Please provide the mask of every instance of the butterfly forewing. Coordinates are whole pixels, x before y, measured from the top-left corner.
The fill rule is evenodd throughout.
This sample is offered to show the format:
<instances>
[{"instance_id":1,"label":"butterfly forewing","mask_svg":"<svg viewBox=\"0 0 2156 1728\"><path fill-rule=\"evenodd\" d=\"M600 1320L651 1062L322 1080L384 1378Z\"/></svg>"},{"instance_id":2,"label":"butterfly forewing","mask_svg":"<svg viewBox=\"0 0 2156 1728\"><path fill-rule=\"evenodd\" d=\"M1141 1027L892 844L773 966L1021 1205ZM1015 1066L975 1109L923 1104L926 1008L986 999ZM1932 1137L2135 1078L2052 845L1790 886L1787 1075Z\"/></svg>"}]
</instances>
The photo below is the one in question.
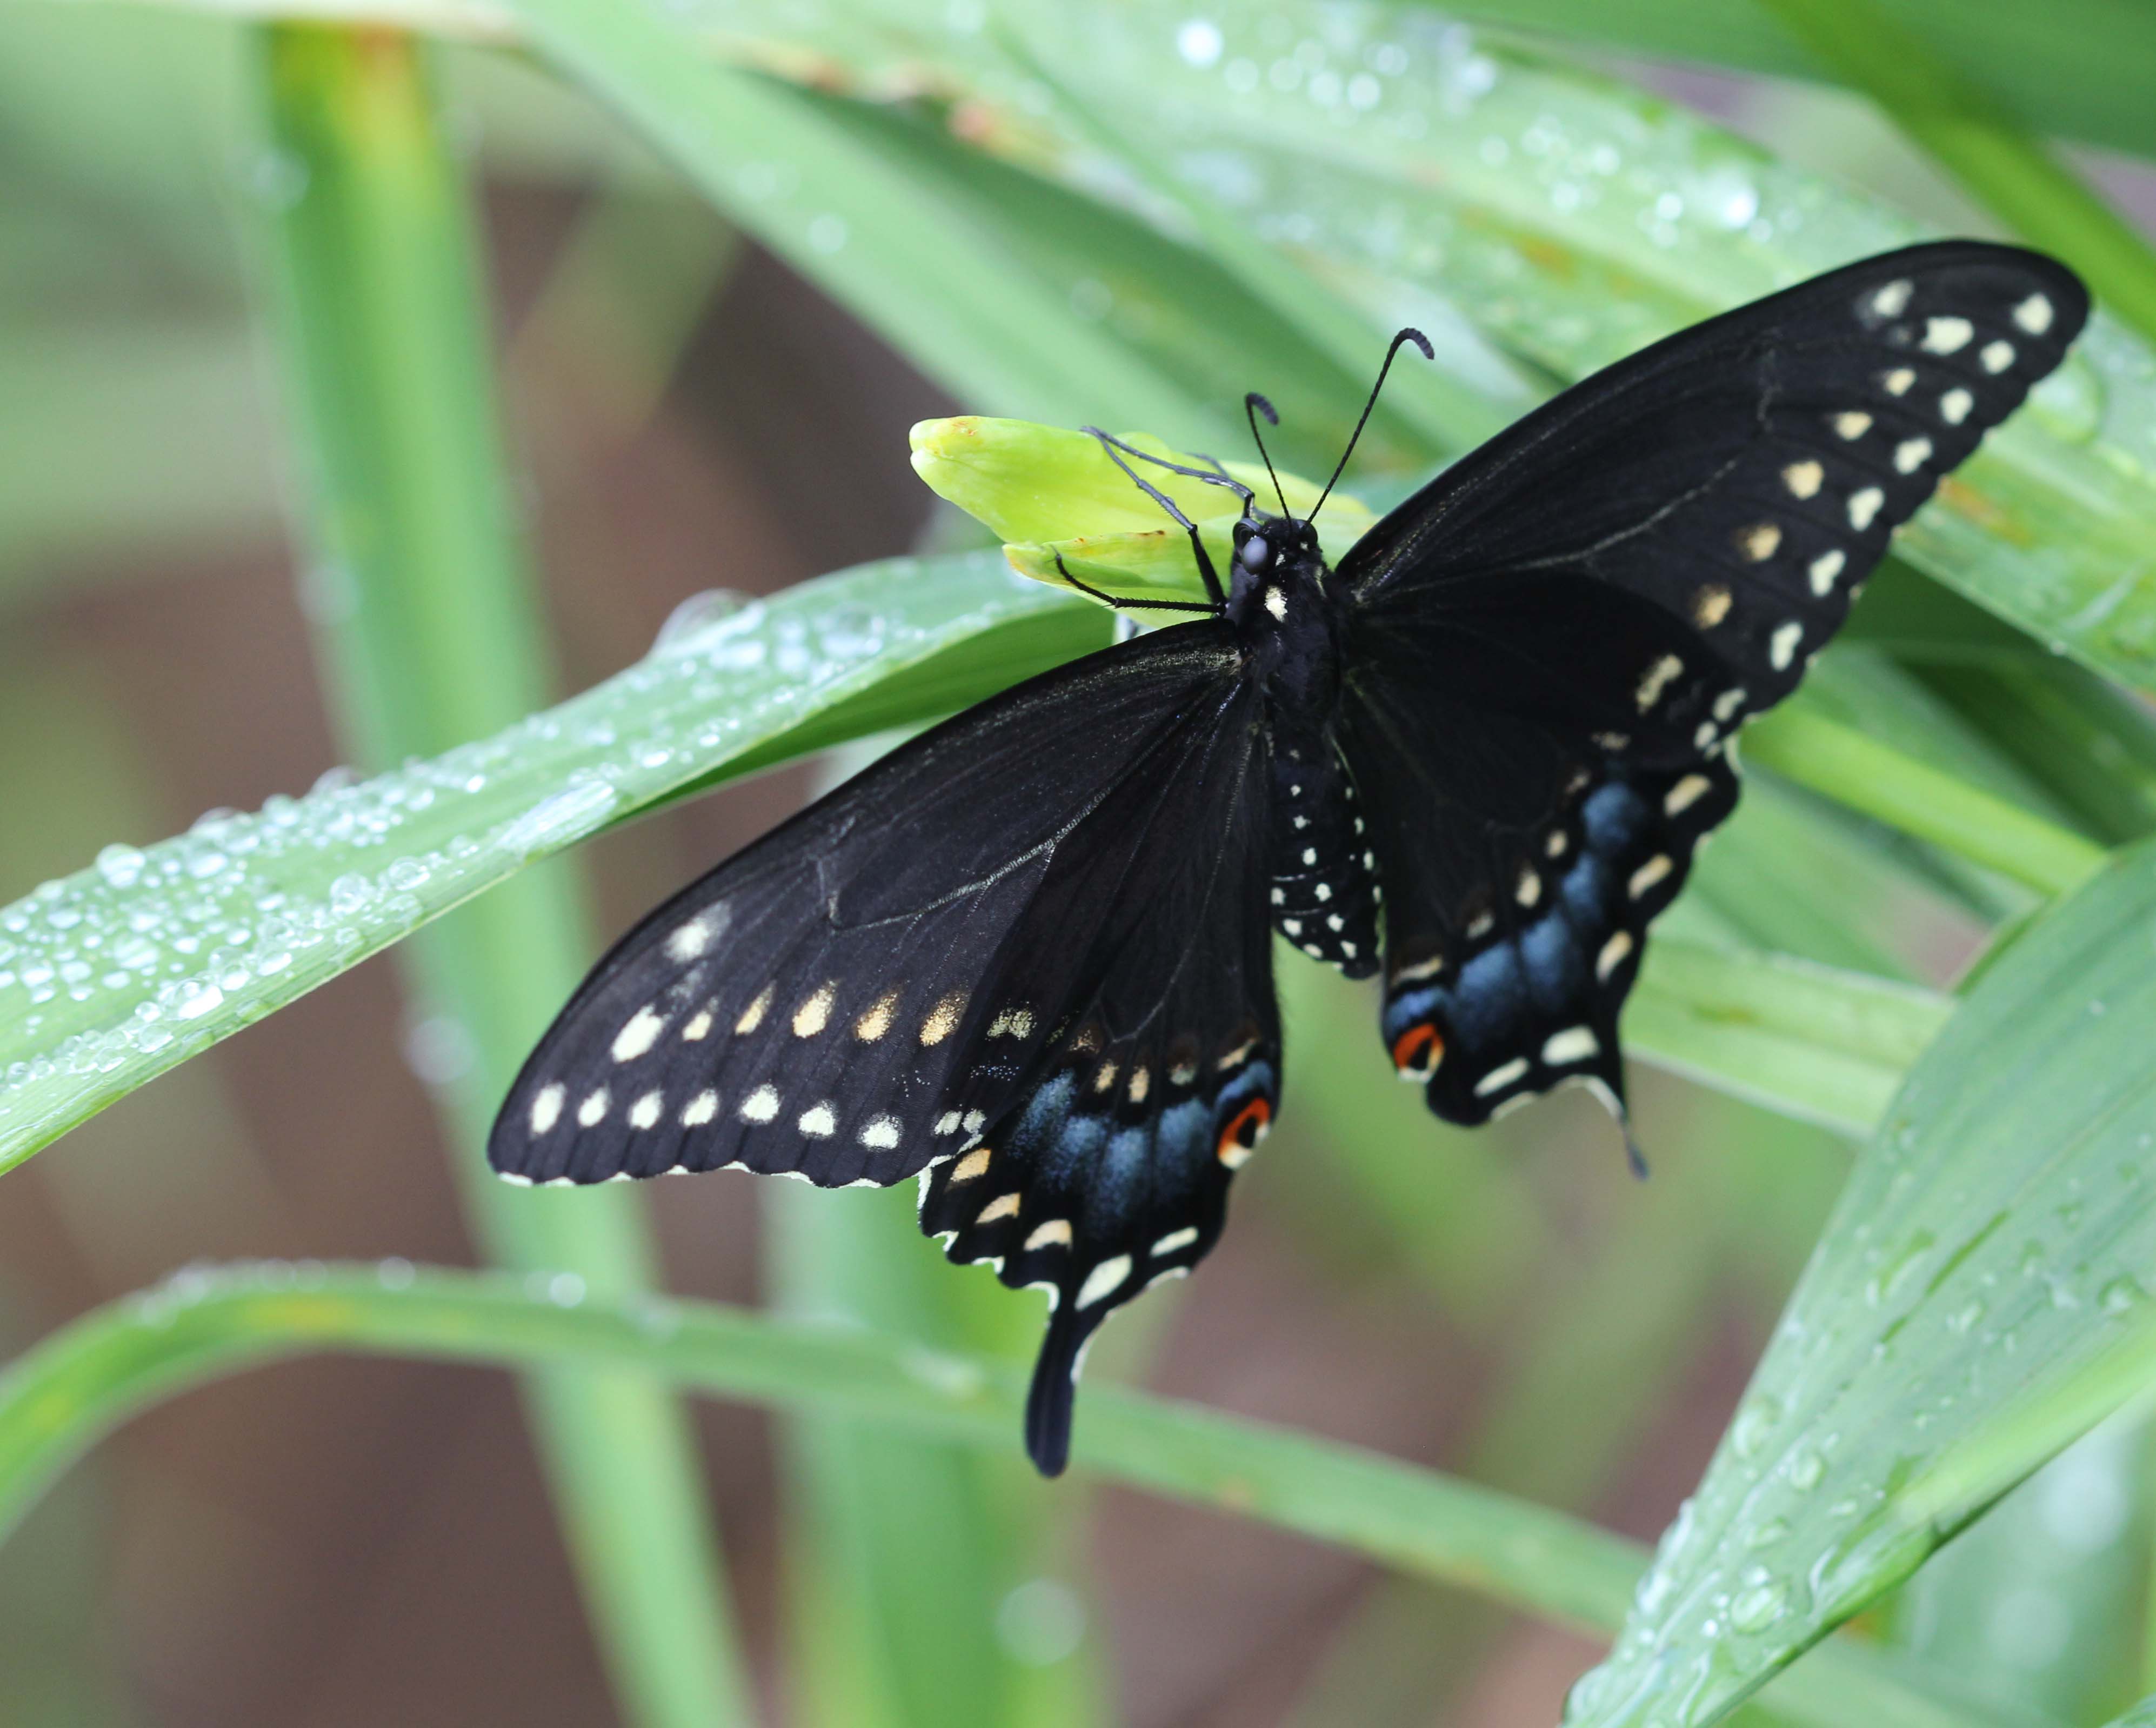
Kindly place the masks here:
<instances>
[{"instance_id":1,"label":"butterfly forewing","mask_svg":"<svg viewBox=\"0 0 2156 1728\"><path fill-rule=\"evenodd\" d=\"M1676 894L1697 841L1733 809L1737 785L1722 752L1741 722L1789 694L1902 523L2060 360L2087 318L2087 295L2071 274L2041 255L1979 243L1912 247L1832 273L1681 332L1570 389L1450 469L1358 541L1339 571L1353 601L1342 736L1368 806L1387 900L1387 1043L1404 1074L1428 1074L1432 1108L1465 1122L1568 1077L1594 1078L1620 1093L1615 1017L1636 967L1646 924Z\"/></svg>"},{"instance_id":2,"label":"butterfly forewing","mask_svg":"<svg viewBox=\"0 0 2156 1728\"><path fill-rule=\"evenodd\" d=\"M1034 1044L1009 1036L1019 1008L1044 1022L1083 975L1083 951L1062 941L1014 939L1063 850L1090 840L1087 819L1137 789L1155 800L1188 756L1187 734L1236 689L1233 645L1205 623L1163 633L1042 676L912 741L692 885L637 926L595 970L527 1061L495 1126L489 1152L497 1171L531 1181L583 1182L737 1164L756 1172L797 1172L821 1186L898 1182L963 1144L967 1116L993 1117L1017 1095ZM1112 879L1070 916L1109 918L1116 911Z\"/></svg>"}]
</instances>

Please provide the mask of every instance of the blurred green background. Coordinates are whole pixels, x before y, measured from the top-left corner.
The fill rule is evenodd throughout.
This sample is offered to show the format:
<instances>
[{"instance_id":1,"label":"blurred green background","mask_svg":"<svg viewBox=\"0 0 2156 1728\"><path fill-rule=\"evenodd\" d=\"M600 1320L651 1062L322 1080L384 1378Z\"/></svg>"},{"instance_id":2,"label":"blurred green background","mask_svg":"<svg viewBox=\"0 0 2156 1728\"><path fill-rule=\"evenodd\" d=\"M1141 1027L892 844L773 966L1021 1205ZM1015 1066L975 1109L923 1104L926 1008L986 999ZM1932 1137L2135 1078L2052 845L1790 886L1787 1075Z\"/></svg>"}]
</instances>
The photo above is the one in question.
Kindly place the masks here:
<instances>
[{"instance_id":1,"label":"blurred green background","mask_svg":"<svg viewBox=\"0 0 2156 1728\"><path fill-rule=\"evenodd\" d=\"M286 522L308 482L278 378L264 215L290 200L291 158L264 143L254 27L178 11L9 4L0 31L0 904L95 854L308 787L352 756L311 638L346 605L334 567L295 556ZM1091 1370L1439 1465L1652 1539L1704 1466L1848 1165L1846 1142L1651 1071L1637 1076L1638 1124L1656 1174L1635 1185L1599 1110L1570 1095L1466 1136L1381 1081L1363 993L1290 961L1291 1105L1203 1277L1159 1294L1108 1336ZM768 1721L1499 1727L1548 1723L1593 1646L1255 1525L1107 1490L1034 1483L1016 1456L981 1460L832 1420L788 1423L706 1402L693 1419L739 1630L738 1690ZM333 1361L240 1378L149 1414L71 1478L0 1554L0 1724L581 1724L667 1718L612 1687L509 1382L444 1367ZM459 45L438 54L442 110L476 193L516 520L542 587L552 697L633 661L680 601L712 587L760 593L865 558L963 539L908 470L905 431L917 418L998 405L954 401L783 263L726 224L598 108L508 50ZM192 1259L277 1255L474 1261L433 1093L473 1073L470 1029L377 961L98 1117L0 1187L0 1346L10 1350ZM1881 1614L1877 1627L1980 1680L1994 1668L2066 1720L2097 1720L2140 1679L2148 1483L2140 1433L2122 1428L2088 1441ZM773 1193L736 1174L666 1187L649 1213L670 1289L839 1315L1024 1360L1038 1310L939 1262L901 1195ZM1992 233L1999 225L1847 93L1569 49L1948 230ZM774 772L598 840L557 884L606 933L793 808L827 764ZM1801 928L1802 904L1753 907L1758 941L1887 975L1945 983L1983 938L1969 894L1879 869L1851 880L1835 931ZM2139 220L2156 213L2156 173L2092 155L2083 164ZM1763 870L1807 865L1766 819L1726 841ZM1257 351L1242 382L1276 388Z\"/></svg>"}]
</instances>

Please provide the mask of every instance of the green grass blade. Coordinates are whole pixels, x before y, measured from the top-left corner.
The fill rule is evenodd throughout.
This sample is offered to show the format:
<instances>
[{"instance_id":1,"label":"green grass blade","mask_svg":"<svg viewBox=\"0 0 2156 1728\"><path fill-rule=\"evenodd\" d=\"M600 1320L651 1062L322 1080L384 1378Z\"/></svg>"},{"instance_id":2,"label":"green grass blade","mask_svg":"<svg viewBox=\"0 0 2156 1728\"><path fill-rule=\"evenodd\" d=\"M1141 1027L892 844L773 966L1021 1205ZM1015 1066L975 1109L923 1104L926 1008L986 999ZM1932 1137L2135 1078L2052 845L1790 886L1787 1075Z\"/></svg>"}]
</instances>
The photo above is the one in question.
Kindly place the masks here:
<instances>
[{"instance_id":1,"label":"green grass blade","mask_svg":"<svg viewBox=\"0 0 2156 1728\"><path fill-rule=\"evenodd\" d=\"M1773 770L1844 805L2047 894L2065 893L2087 879L2105 860L2102 847L1818 712L1801 697L1745 728L1739 747L1743 759Z\"/></svg>"},{"instance_id":2,"label":"green grass blade","mask_svg":"<svg viewBox=\"0 0 2156 1728\"><path fill-rule=\"evenodd\" d=\"M1907 29L1873 0L1763 0L1820 59L1851 85L1871 95L1892 119L1975 195L2031 244L2053 252L2080 271L2100 300L2148 337L2156 337L2156 254L2135 228L2024 129L1979 83L1961 74L1933 49L1933 38Z\"/></svg>"},{"instance_id":3,"label":"green grass blade","mask_svg":"<svg viewBox=\"0 0 2156 1728\"><path fill-rule=\"evenodd\" d=\"M1628 1054L1712 1084L1781 1112L1856 1136L1875 1128L1909 1069L1946 1023L1954 1008L1951 999L1911 986L1830 968L1790 956L1739 953L1662 936L1650 943L1639 980L1625 1012L1623 1028Z\"/></svg>"},{"instance_id":4,"label":"green grass blade","mask_svg":"<svg viewBox=\"0 0 2156 1728\"><path fill-rule=\"evenodd\" d=\"M498 441L477 259L461 182L438 127L420 49L408 38L290 27L270 31L259 49L270 142L289 166L293 185L267 223L281 346L310 489L311 538L325 598L315 618L346 743L375 764L407 760L510 722L535 705L547 681ZM707 1728L752 1715L695 1447L684 1413L662 1384L631 1373L546 1371L528 1383L535 1437L624 1719L648 1728ZM444 1098L467 1203L483 1243L495 1259L621 1295L649 1288L654 1257L640 1207L621 1193L581 1205L534 1204L490 1178L480 1153L491 1111L556 1003L576 986L591 956L579 905L562 874L531 872L431 931L405 953L422 1002L469 1034L475 1059Z\"/></svg>"},{"instance_id":5,"label":"green grass blade","mask_svg":"<svg viewBox=\"0 0 2156 1728\"><path fill-rule=\"evenodd\" d=\"M2156 848L2130 851L2042 917L1988 967L1916 1066L1853 1176L1686 1518L1668 1536L1610 1661L1574 1694L1574 1728L1617 1723L1651 1697L1676 1727L1716 1720L1817 1638L1900 1581L1986 1502L1958 1495L1912 1520L1899 1496L1944 1454L1983 1433L2030 1391L2093 1355L2148 1301L2140 1281L2156 1252L2156 1198L2145 1156L2156 1081L2146 1058L2147 1028L2156 1017L2156 969L2148 963L2148 931L2156 926ZM2013 1460L2024 1474L2048 1454L2035 1451Z\"/></svg>"},{"instance_id":6,"label":"green grass blade","mask_svg":"<svg viewBox=\"0 0 2156 1728\"><path fill-rule=\"evenodd\" d=\"M589 833L691 788L880 728L946 713L1106 639L1107 618L1098 608L1011 575L993 553L881 563L808 583L679 635L611 680L486 738L354 785L327 784L300 798L274 797L259 813L207 818L182 835L145 849L109 847L94 867L49 884L0 912L0 1168L13 1166L116 1098L399 940L416 927Z\"/></svg>"},{"instance_id":7,"label":"green grass blade","mask_svg":"<svg viewBox=\"0 0 2156 1728\"><path fill-rule=\"evenodd\" d=\"M12 1528L41 1492L100 1437L147 1405L220 1376L307 1352L358 1352L501 1365L615 1364L728 1397L866 1419L974 1446L1014 1450L1025 1381L1021 1371L851 1330L774 1320L717 1305L641 1298L611 1304L552 1284L435 1270L393 1260L372 1268L272 1263L184 1271L158 1289L95 1311L49 1338L0 1373L0 1534ZM1074 1443L1073 1469L1281 1526L1566 1624L1605 1632L1620 1619L1647 1554L1636 1545L1557 1512L1360 1449L1112 1387L1089 1387ZM2043 1720L1958 1699L1942 1676L1893 1654L1834 1640L1767 1695L1779 1715L1814 1728L2046 1728Z\"/></svg>"},{"instance_id":8,"label":"green grass blade","mask_svg":"<svg viewBox=\"0 0 2156 1728\"><path fill-rule=\"evenodd\" d=\"M1024 268L959 208L836 126L785 85L716 64L701 54L689 30L656 7L591 0L516 0L512 9L547 58L616 110L679 167L731 218L843 302L960 397L1012 413L1069 423L1096 419L1156 427L1172 438L1219 429L1225 419L1216 404L1194 404Z\"/></svg>"}]
</instances>

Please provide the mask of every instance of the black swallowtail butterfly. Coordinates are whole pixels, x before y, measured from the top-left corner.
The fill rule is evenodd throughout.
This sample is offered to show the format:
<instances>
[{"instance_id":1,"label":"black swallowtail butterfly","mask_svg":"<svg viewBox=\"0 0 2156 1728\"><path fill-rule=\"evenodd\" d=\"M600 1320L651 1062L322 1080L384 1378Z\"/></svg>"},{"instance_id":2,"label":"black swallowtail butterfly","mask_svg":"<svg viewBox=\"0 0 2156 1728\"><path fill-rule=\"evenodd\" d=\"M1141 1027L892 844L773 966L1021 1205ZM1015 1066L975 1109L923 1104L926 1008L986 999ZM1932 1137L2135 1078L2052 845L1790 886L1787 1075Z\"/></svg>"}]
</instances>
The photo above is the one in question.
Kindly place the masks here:
<instances>
[{"instance_id":1,"label":"black swallowtail butterfly","mask_svg":"<svg viewBox=\"0 0 2156 1728\"><path fill-rule=\"evenodd\" d=\"M1355 977L1384 972L1383 1049L1441 1117L1468 1125L1568 1079L1589 1082L1624 1120L1618 1020L1649 924L1680 890L1694 846L1733 809L1738 786L1726 747L1742 722L1789 695L1901 525L2060 361L2087 315L2081 283L2046 257L1994 244L1942 242L1875 257L1706 321L1610 367L1522 418L1386 516L1330 570L1308 520L1270 512L1221 470L1244 505L1225 585L1189 531L1211 599L1202 617L1144 634L1017 686L921 735L697 881L644 920L593 970L524 1066L491 1132L490 1161L513 1180L568 1184L738 1167L834 1187L920 1180L921 1228L1052 1303L1025 1418L1026 1447L1043 1473L1065 1467L1081 1351L1106 1315L1161 1277L1188 1272L1221 1232L1229 1186L1278 1109L1281 1057L1270 932ZM1151 457L1099 436L1137 485Z\"/></svg>"}]
</instances>

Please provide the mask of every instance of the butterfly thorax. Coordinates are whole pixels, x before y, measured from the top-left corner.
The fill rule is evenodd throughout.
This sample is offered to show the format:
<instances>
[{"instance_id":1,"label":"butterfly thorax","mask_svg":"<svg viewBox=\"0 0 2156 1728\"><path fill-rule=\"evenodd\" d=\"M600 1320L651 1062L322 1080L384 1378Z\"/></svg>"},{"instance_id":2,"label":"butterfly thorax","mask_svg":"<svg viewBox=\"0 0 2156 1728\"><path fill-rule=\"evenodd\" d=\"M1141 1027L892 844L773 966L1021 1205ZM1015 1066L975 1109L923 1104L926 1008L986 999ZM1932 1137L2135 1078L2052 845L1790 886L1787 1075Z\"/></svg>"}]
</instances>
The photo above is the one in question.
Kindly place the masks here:
<instances>
[{"instance_id":1,"label":"butterfly thorax","mask_svg":"<svg viewBox=\"0 0 2156 1728\"><path fill-rule=\"evenodd\" d=\"M1353 785L1337 749L1334 723L1341 690L1341 611L1314 532L1307 521L1277 517L1246 517L1235 530L1236 555L1227 615L1245 638L1249 672L1265 690L1269 747L1270 912L1276 928L1306 954L1335 965L1351 977L1368 976L1377 968L1378 887Z\"/></svg>"}]
</instances>

